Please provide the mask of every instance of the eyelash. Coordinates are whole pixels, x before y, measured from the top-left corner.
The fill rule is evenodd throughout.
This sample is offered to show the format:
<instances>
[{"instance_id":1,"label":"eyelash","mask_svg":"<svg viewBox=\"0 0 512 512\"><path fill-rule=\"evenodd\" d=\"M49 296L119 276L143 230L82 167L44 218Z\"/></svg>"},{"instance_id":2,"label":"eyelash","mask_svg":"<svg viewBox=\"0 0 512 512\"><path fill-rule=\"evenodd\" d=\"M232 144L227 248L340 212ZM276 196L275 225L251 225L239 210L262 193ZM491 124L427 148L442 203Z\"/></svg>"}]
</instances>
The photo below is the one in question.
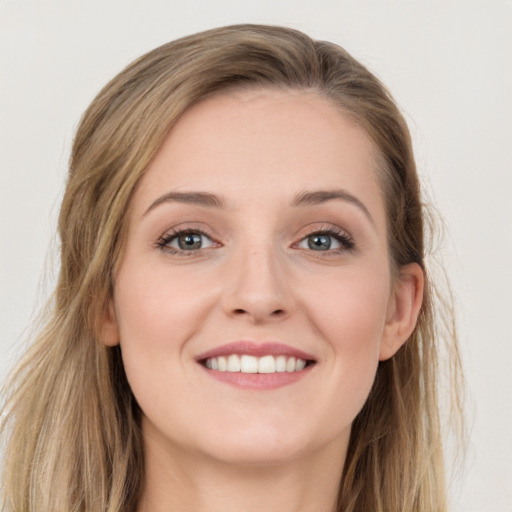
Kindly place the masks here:
<instances>
[{"instance_id":1,"label":"eyelash","mask_svg":"<svg viewBox=\"0 0 512 512\"><path fill-rule=\"evenodd\" d=\"M327 253L319 256L336 255L347 251L351 252L357 247L352 237L346 232L331 226L318 228L302 237L299 242L292 245L295 247L309 238L316 235L326 235L333 238L340 243L342 247L335 249L330 249L323 251L315 251L309 248L309 252ZM179 237L188 234L197 234L210 239L215 247L221 245L214 241L210 235L203 230L198 228L183 228L181 229L175 229L167 233L158 239L156 246L163 251L173 254L177 254L181 256L188 256L195 255L206 248L193 249L189 250L177 249L169 246L169 244Z\"/></svg>"},{"instance_id":2,"label":"eyelash","mask_svg":"<svg viewBox=\"0 0 512 512\"><path fill-rule=\"evenodd\" d=\"M331 237L340 243L341 247L337 249L329 249L325 251L314 251L310 249L311 252L326 253L325 256L332 255L337 255L347 251L352 252L356 247L354 240L348 233L333 226L328 226L324 227L320 227L305 235L299 242L300 243L304 241L308 238L317 235L326 235Z\"/></svg>"},{"instance_id":3,"label":"eyelash","mask_svg":"<svg viewBox=\"0 0 512 512\"><path fill-rule=\"evenodd\" d=\"M181 256L190 256L198 253L198 251L204 250L204 248L187 250L181 250L169 246L170 243L179 237L184 235L191 234L189 235L197 234L207 238L212 241L214 245L218 246L219 244L213 241L212 237L202 229L194 228L184 228L180 229L175 229L167 233L158 239L156 246L163 251L173 254L177 254Z\"/></svg>"}]
</instances>

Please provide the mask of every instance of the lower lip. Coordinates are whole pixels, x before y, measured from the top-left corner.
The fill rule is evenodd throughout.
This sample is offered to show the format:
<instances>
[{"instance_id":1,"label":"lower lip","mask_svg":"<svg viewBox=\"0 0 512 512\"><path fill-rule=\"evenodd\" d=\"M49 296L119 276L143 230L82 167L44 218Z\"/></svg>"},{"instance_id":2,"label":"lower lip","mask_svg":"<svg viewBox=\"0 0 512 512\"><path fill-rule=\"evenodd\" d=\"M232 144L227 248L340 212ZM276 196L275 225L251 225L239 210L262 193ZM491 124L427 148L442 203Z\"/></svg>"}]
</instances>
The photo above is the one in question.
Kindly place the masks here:
<instances>
[{"instance_id":1,"label":"lower lip","mask_svg":"<svg viewBox=\"0 0 512 512\"><path fill-rule=\"evenodd\" d=\"M279 372L268 374L252 373L232 372L213 370L207 368L201 365L203 369L210 376L220 381L238 388L244 389L267 390L278 388L295 383L309 374L313 365L307 367L303 370L295 372Z\"/></svg>"}]
</instances>

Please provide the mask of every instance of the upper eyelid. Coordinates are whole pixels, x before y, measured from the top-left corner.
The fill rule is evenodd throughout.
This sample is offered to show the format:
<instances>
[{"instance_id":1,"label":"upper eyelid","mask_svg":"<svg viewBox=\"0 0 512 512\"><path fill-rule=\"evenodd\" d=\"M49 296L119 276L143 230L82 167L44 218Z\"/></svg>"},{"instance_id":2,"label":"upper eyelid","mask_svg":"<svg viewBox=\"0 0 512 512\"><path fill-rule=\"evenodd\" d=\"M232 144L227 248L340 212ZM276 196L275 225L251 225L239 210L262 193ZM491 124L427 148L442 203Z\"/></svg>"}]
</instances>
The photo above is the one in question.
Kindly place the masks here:
<instances>
[{"instance_id":1,"label":"upper eyelid","mask_svg":"<svg viewBox=\"0 0 512 512\"><path fill-rule=\"evenodd\" d=\"M303 243L307 239L310 237L319 235L322 236L326 236L332 238L342 245L345 244L345 245L352 244L352 240L349 236L342 233L334 232L321 231L317 231L309 234L303 237L294 245Z\"/></svg>"},{"instance_id":2,"label":"upper eyelid","mask_svg":"<svg viewBox=\"0 0 512 512\"><path fill-rule=\"evenodd\" d=\"M216 238L208 229L196 226L187 226L185 227L177 227L168 229L159 237L162 238L169 236L176 236L185 233L198 233L211 238ZM306 232L299 235L300 239L318 233L324 233L344 235L348 237L353 238L347 230L331 225L321 225L308 228Z\"/></svg>"},{"instance_id":3,"label":"upper eyelid","mask_svg":"<svg viewBox=\"0 0 512 512\"><path fill-rule=\"evenodd\" d=\"M343 235L348 238L352 239L353 237L349 231L345 229L330 223L316 223L307 227L305 232L298 234L302 239L313 234L319 233L323 233Z\"/></svg>"},{"instance_id":4,"label":"upper eyelid","mask_svg":"<svg viewBox=\"0 0 512 512\"><path fill-rule=\"evenodd\" d=\"M195 228L196 229L192 229L184 228L186 229L171 230L163 234L159 239L165 239L172 240L177 238L180 236L188 234L198 234L207 238L214 242L216 241L213 236L207 232L203 230Z\"/></svg>"},{"instance_id":5,"label":"upper eyelid","mask_svg":"<svg viewBox=\"0 0 512 512\"><path fill-rule=\"evenodd\" d=\"M190 223L184 223L184 225L179 224L179 225L166 229L159 238L163 238L171 236L177 236L184 233L197 233L201 234L210 238L214 238L215 236L210 229L196 223L188 224Z\"/></svg>"}]
</instances>

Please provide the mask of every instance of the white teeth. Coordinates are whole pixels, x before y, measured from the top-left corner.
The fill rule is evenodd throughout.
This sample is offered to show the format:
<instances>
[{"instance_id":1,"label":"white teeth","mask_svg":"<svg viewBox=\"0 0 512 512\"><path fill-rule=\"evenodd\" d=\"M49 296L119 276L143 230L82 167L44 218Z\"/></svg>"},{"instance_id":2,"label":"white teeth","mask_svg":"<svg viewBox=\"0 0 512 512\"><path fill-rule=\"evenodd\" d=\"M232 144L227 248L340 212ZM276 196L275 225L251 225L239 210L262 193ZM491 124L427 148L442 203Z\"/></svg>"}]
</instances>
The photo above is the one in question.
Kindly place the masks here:
<instances>
[{"instance_id":1,"label":"white teeth","mask_svg":"<svg viewBox=\"0 0 512 512\"><path fill-rule=\"evenodd\" d=\"M221 357L216 358L218 359L218 370L222 371L226 371L227 369L227 360L226 358L221 356Z\"/></svg>"},{"instance_id":2,"label":"white teeth","mask_svg":"<svg viewBox=\"0 0 512 512\"><path fill-rule=\"evenodd\" d=\"M226 371L231 372L240 372L241 368L240 363L240 359L238 355L230 355L227 360L227 364ZM216 358L211 358L214 359Z\"/></svg>"},{"instance_id":3,"label":"white teeth","mask_svg":"<svg viewBox=\"0 0 512 512\"><path fill-rule=\"evenodd\" d=\"M278 372L294 372L303 370L306 366L306 360L293 357L288 357L281 355L276 357L269 355L261 357L257 357L244 354L240 356L235 354L227 356L223 356L206 359L205 365L208 369L231 372L270 374Z\"/></svg>"},{"instance_id":4,"label":"white teeth","mask_svg":"<svg viewBox=\"0 0 512 512\"><path fill-rule=\"evenodd\" d=\"M297 371L303 370L305 368L306 362L302 359L297 359L295 369Z\"/></svg>"},{"instance_id":5,"label":"white teeth","mask_svg":"<svg viewBox=\"0 0 512 512\"><path fill-rule=\"evenodd\" d=\"M274 357L272 356L267 356L260 358L258 364L258 372L261 373L275 373L276 371L276 362Z\"/></svg>"},{"instance_id":6,"label":"white teeth","mask_svg":"<svg viewBox=\"0 0 512 512\"><path fill-rule=\"evenodd\" d=\"M241 358L240 369L242 373L257 373L258 371L258 358L252 356L246 355L242 355Z\"/></svg>"},{"instance_id":7,"label":"white teeth","mask_svg":"<svg viewBox=\"0 0 512 512\"><path fill-rule=\"evenodd\" d=\"M278 356L276 359L276 371L279 372L285 372L286 370L286 357L284 356Z\"/></svg>"}]
</instances>

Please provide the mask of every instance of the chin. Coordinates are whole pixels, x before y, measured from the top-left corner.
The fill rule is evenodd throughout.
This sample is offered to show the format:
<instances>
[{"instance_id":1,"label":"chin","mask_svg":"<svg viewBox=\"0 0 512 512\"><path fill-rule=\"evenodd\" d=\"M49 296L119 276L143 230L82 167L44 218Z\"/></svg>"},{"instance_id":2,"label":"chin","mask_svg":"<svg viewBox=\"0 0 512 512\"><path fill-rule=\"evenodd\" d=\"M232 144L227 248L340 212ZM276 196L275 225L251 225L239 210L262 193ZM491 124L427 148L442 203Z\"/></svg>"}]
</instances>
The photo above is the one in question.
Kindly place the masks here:
<instances>
[{"instance_id":1,"label":"chin","mask_svg":"<svg viewBox=\"0 0 512 512\"><path fill-rule=\"evenodd\" d=\"M220 462L240 466L273 466L282 465L301 457L306 451L303 446L296 446L290 445L277 447L273 443L253 442L251 443L240 443L235 446L231 445L220 451L216 450L210 455Z\"/></svg>"},{"instance_id":2,"label":"chin","mask_svg":"<svg viewBox=\"0 0 512 512\"><path fill-rule=\"evenodd\" d=\"M282 464L295 460L319 448L319 437L311 433L301 431L295 427L275 428L268 424L254 423L250 426L236 429L226 429L213 438L205 449L213 458L227 463L250 466L270 466Z\"/></svg>"}]
</instances>

